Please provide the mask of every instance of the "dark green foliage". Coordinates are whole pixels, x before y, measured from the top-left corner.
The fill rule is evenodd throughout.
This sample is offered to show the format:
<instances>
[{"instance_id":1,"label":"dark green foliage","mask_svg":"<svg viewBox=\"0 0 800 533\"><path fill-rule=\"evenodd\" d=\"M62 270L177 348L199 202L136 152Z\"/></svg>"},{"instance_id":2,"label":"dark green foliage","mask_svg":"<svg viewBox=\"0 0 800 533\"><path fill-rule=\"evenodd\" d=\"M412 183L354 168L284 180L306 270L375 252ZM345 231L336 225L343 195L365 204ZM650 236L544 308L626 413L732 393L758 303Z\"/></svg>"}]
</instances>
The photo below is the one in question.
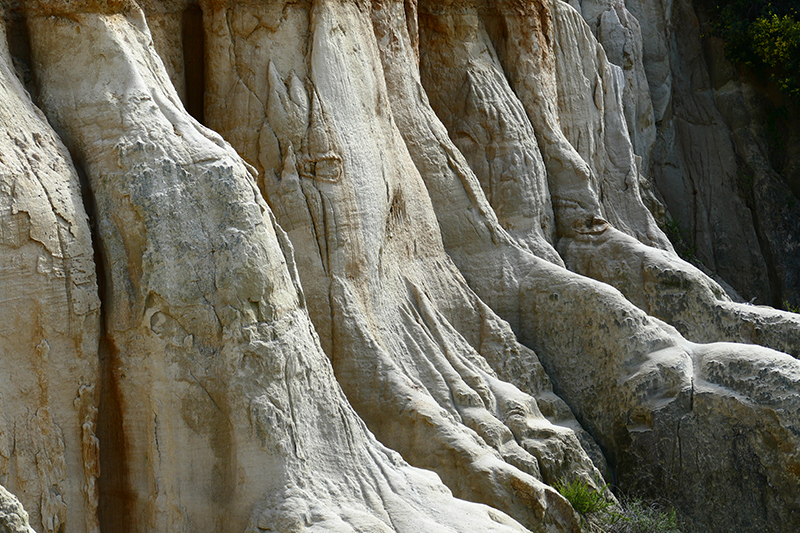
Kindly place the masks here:
<instances>
[{"instance_id":1,"label":"dark green foliage","mask_svg":"<svg viewBox=\"0 0 800 533\"><path fill-rule=\"evenodd\" d=\"M574 479L571 483L559 482L555 487L581 516L582 530L586 533L680 533L680 525L674 510L667 510L659 504L634 498L621 498L619 503L605 496L609 485L605 485L595 492L588 484Z\"/></svg>"},{"instance_id":2,"label":"dark green foliage","mask_svg":"<svg viewBox=\"0 0 800 533\"><path fill-rule=\"evenodd\" d=\"M613 500L607 499L604 494L608 485L601 488L599 492L593 490L588 484L576 479L569 483L561 482L556 484L555 488L567 499L575 510L583 517L606 510L615 504Z\"/></svg>"},{"instance_id":3,"label":"dark green foliage","mask_svg":"<svg viewBox=\"0 0 800 533\"><path fill-rule=\"evenodd\" d=\"M726 2L721 1L711 2L710 16L711 33L724 41L726 54L729 60L747 65L761 75L768 75L777 85L782 92L792 100L800 102L800 17L797 0L730 0Z\"/></svg>"}]
</instances>

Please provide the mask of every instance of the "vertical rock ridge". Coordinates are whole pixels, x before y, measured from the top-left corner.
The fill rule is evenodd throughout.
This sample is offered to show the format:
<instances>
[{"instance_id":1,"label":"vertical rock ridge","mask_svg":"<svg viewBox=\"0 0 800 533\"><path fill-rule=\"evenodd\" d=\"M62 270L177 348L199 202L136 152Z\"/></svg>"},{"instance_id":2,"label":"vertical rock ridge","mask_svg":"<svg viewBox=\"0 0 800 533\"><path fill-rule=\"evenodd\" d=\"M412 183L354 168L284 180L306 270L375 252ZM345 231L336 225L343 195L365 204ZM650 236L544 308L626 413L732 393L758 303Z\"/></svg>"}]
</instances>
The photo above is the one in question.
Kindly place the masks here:
<instances>
[{"instance_id":1,"label":"vertical rock ridge","mask_svg":"<svg viewBox=\"0 0 800 533\"><path fill-rule=\"evenodd\" d=\"M262 128L260 147L249 141L237 145L243 156L263 168L265 194L293 241L310 309L339 379L356 409L383 442L399 449L412 464L433 468L458 495L500 506L532 528L540 528L541 519L523 501L520 490L531 493L547 511L544 520L567 520L560 527L569 527L569 515L559 519L559 498L533 477L540 475L537 459L515 441L493 408L494 394L481 374L469 369L475 363L490 377L492 372L478 353L483 317L474 309L477 301L443 251L428 196L396 128L370 21L351 4L314 3L308 20L298 7L287 7L283 24L269 28L266 14L275 7L243 7L212 15L220 20L255 20L246 34L220 31L222 42L212 48L237 51L228 66L253 55L252 49L269 50L267 55L248 62L247 69L269 79L269 86L258 87L257 101L267 103L261 117L249 107L250 123ZM573 453L563 465L547 464L546 469L560 471L572 460L579 467L574 473L590 481L594 469L575 438L553 431L553 444ZM213 127L234 139L241 124L228 121L229 112L212 117ZM219 88L237 84L232 67L220 65ZM512 351L521 350L507 329L505 335L494 335ZM395 3L400 19L407 40L404 3ZM384 416L395 405L406 405L399 418ZM296 41L310 22L308 43ZM430 454L428 441L443 448L437 455ZM497 472L498 481L489 481L484 473ZM407 59L416 64L412 46ZM491 328L508 328L498 320ZM492 210L482 199L486 214Z\"/></svg>"},{"instance_id":2,"label":"vertical rock ridge","mask_svg":"<svg viewBox=\"0 0 800 533\"><path fill-rule=\"evenodd\" d=\"M126 449L122 455L128 474L120 480L130 498L130 530L189 531L222 530L371 530L378 531L461 530L466 515L474 528L489 531L522 530L503 513L455 500L434 476L410 468L395 454L377 444L351 410L340 391L305 311L291 256L291 247L261 198L248 167L223 140L188 117L156 56L141 11L99 12L90 9L65 19L36 13L30 20L35 61L40 70L43 104L83 161L97 205L98 239L108 263L106 327ZM89 35L95 47L65 58L54 41L80 52L78 41ZM98 76L86 82L74 67L77 63Z\"/></svg>"},{"instance_id":3,"label":"vertical rock ridge","mask_svg":"<svg viewBox=\"0 0 800 533\"><path fill-rule=\"evenodd\" d=\"M707 409L689 414L692 385L700 387L709 380L718 385L723 382L717 374L713 379L694 369L711 352L684 342L669 325L646 317L607 286L569 273L554 265L526 257L511 246L496 243L495 258L506 257L504 265L516 265L518 283L519 337L538 352L558 392L568 400L581 421L597 437L615 468L621 485L660 487L651 494L673 491L664 479L681 479L675 485L709 488L696 472L721 467L707 462L697 471L674 470L672 447L682 420L714 419L726 411L725 405L739 394L735 389L721 389L705 397ZM639 252L656 276L664 276L653 293L663 296L668 285L666 276L657 272L669 265L682 276L694 275L695 288L682 284L682 302L686 303L686 292L711 293L716 300L726 301L722 290L700 272L663 251L652 250L593 217L591 226L573 228L571 247L581 239L614 242L631 248L599 257L598 261L610 266L612 256L630 262ZM549 23L534 18L549 15L547 10L520 11L515 3L483 11L490 37L503 39L494 46L512 69L548 63L547 52L540 46L549 40L537 38L536 44L516 47L521 35L534 35ZM527 111L535 128L546 129L543 116L552 111L542 96L552 90L554 78L547 85L546 70L533 67L518 79L516 93L533 107ZM759 309L749 316L742 316L749 308L730 306L738 314L731 318L735 329L721 335L737 338L741 329L765 319L775 324L784 321L786 338L792 339L793 318L787 314ZM466 276L482 297L504 314L507 306L495 307L504 298L500 283L492 287L485 278L497 280L504 270L481 265L481 277ZM790 365L797 373L796 361L763 349L716 345L708 350L745 358L751 352L779 367ZM474 272L477 254L459 255L458 250L478 245L471 235L451 242L444 228L445 246L464 273ZM432 21L421 26L421 43L426 42L425 31L443 31L440 27L467 25L470 14L453 17L445 10L437 11L435 6L420 12L438 18L438 25ZM684 450L719 446L709 434L697 430L691 435L680 432ZM769 444L774 427L758 433L750 452L767 457L775 452ZM697 520L699 512L691 498L676 494L680 507ZM706 306L703 317L720 319L727 312L717 304ZM721 446L718 450L729 462L736 463L734 447ZM423 170L429 190L441 186L429 177L442 175ZM575 253L565 247L566 237L559 224L560 252ZM794 350L795 340L777 341L774 346ZM785 429L797 424L792 414L778 424ZM561 322L581 325L574 331L563 331ZM563 215L551 186L556 217ZM605 342L596 345L599 330L609 334ZM537 135L540 145L558 137ZM722 494L729 489L725 482L713 486ZM756 507L746 488L740 496ZM553 41L553 46L566 46L574 41ZM637 267L621 264L623 271L635 272ZM618 280L636 280L635 276L621 274ZM758 407L751 407L761 416L772 417ZM784 381L780 370L769 378ZM623 421L611 413L628 412ZM439 215L439 224L446 225L450 219ZM445 209L439 202L433 202L438 212ZM397 111L413 108L405 102ZM587 356L597 366L585 366ZM425 50L423 45L421 65L425 66ZM604 383L606 372L615 378ZM407 143L414 154L415 140ZM552 316L559 316L559 323L549 321ZM550 172L550 183L559 178ZM573 208L583 205L575 200ZM754 473L761 467L751 465Z\"/></svg>"},{"instance_id":4,"label":"vertical rock ridge","mask_svg":"<svg viewBox=\"0 0 800 533\"><path fill-rule=\"evenodd\" d=\"M640 243L606 222L603 216L609 212L621 227L650 227L647 231L658 243L665 239L641 201L638 188L638 170L624 123L619 85L615 80L620 68L608 63L602 50L576 12L561 2L542 4L544 21L537 22L534 16L505 15L516 12L497 3L488 8L478 1L473 8L479 13L496 49L506 55L508 77L530 118L547 164L548 182L555 213L559 253L569 268L615 286L643 310L669 322L695 342L726 341L757 343L794 354L798 353L797 317L791 314L733 304L719 285L692 265ZM457 261L459 266L482 297L516 327L517 305L513 297L499 301L493 288L479 288L493 272L468 273L468 261ZM563 134L559 112L582 128L587 121L570 118L574 116L594 116L596 121L607 115L614 126L607 128L600 123L575 137L584 139L586 156L595 166L586 164ZM579 47L587 47L596 54L581 79L601 82L583 96L568 67L567 57L588 57ZM552 50L517 42L521 35L536 34L540 26L579 34L581 38L551 38ZM558 111L542 95L556 94L575 109ZM587 168L584 181L575 181L576 172L563 170L569 161L572 169ZM523 183L511 181L506 185L524 199ZM460 239L448 237L444 232L450 255L455 253L454 245ZM489 170L477 164L474 170L490 181ZM497 118L498 123L518 121L512 113ZM617 161L625 163L615 170L608 153L616 153ZM620 132L603 134L598 139L590 130ZM600 114L594 95L598 97L604 111ZM600 187L599 176L610 181ZM440 31L431 26L430 35L434 36ZM606 73L604 77L590 73L598 70ZM444 10L443 21L451 16ZM443 29L454 23L443 22ZM598 202L602 191L605 200Z\"/></svg>"},{"instance_id":5,"label":"vertical rock ridge","mask_svg":"<svg viewBox=\"0 0 800 533\"><path fill-rule=\"evenodd\" d=\"M0 268L2 319L0 338L4 373L0 389L0 482L16 493L29 512L32 525L41 532L57 532L64 528L79 532L97 532L97 502L96 479L99 474L95 428L97 414L99 310L90 232L82 202L77 174L64 145L32 102L12 65L4 25L0 25L0 118L4 126L0 139ZM20 73L29 75L22 64Z\"/></svg>"},{"instance_id":6,"label":"vertical rock ridge","mask_svg":"<svg viewBox=\"0 0 800 533\"><path fill-rule=\"evenodd\" d=\"M759 245L752 213L738 193L737 181L742 181L749 169L737 167L737 156L747 159L753 145L735 143L724 109L731 109L724 94L718 105L710 77L715 69L708 65L701 41L701 30L691 1L649 2L630 0L626 5L641 24L644 64L653 99L657 129L657 136L650 177L683 236L694 249L694 255L705 267L731 284L745 299L764 304L781 305L771 293L768 266ZM737 116L747 107L742 101L735 103Z\"/></svg>"}]
</instances>

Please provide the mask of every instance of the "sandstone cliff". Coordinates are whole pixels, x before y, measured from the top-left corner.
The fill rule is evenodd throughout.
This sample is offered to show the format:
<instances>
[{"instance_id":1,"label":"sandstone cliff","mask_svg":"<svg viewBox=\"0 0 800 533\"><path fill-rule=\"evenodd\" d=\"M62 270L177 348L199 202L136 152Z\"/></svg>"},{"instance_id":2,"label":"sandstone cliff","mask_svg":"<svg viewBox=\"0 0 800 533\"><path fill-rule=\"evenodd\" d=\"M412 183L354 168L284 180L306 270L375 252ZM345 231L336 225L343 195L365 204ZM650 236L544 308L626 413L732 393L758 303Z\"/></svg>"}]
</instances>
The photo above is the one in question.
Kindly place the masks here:
<instances>
[{"instance_id":1,"label":"sandstone cliff","mask_svg":"<svg viewBox=\"0 0 800 533\"><path fill-rule=\"evenodd\" d=\"M737 291L769 301L791 294L792 260L770 260L797 235L764 207L781 182L757 147L755 122L732 123L725 91L699 92L706 66L685 47L700 46L698 25L675 25L696 15L688 2L517 0L110 1L32 0L0 2L7 32L0 41L1 306L0 482L20 499L35 531L580 531L579 516L552 485L571 480L669 500L692 528L704 531L778 531L800 527L800 361L800 315L739 303ZM676 217L691 217L703 265L682 261L658 224L665 207ZM762 197L749 204L733 193L738 151L763 177ZM25 513L4 493L0 525L24 532Z\"/></svg>"}]
</instances>

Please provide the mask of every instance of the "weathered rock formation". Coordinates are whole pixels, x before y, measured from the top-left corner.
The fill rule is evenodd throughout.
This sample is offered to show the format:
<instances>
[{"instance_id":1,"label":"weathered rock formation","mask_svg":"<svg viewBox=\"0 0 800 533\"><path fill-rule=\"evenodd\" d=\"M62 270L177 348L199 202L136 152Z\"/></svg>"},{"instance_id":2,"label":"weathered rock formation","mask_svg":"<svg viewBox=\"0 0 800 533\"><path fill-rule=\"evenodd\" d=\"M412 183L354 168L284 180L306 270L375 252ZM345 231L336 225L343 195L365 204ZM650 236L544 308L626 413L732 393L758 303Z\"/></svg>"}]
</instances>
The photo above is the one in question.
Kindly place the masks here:
<instances>
[{"instance_id":1,"label":"weathered rock formation","mask_svg":"<svg viewBox=\"0 0 800 533\"><path fill-rule=\"evenodd\" d=\"M0 486L0 531L7 533L33 533L34 531L30 526L28 513L24 509L18 499L12 494L7 491L4 487Z\"/></svg>"},{"instance_id":2,"label":"weathered rock formation","mask_svg":"<svg viewBox=\"0 0 800 533\"><path fill-rule=\"evenodd\" d=\"M657 1L627 0L626 5L639 22L642 32L643 62L652 96L657 135L649 169L651 178L698 261L730 283L745 299L774 306L795 305L800 301L800 258L798 238L800 227L800 205L787 182L796 172L794 164L784 165L784 176L778 174L767 133L767 120L770 91L744 81L733 66L725 60L721 44L714 39L701 39L702 30L693 3L689 0ZM788 155L796 144L796 131L781 131L778 135L787 140Z\"/></svg>"},{"instance_id":3,"label":"weathered rock formation","mask_svg":"<svg viewBox=\"0 0 800 533\"><path fill-rule=\"evenodd\" d=\"M529 350L519 345L508 327L472 293L444 251L429 197L395 124L369 13L356 5L321 2L308 9L289 5L279 25L270 27L272 4L237 5L211 12L210 63L219 69L210 92L221 95L205 108L210 126L233 140L242 154L262 172L265 195L295 245L299 270L314 321L338 379L357 411L380 440L401 452L413 465L434 469L458 496L502 508L533 530L541 519L532 512L555 496L537 480L577 476L592 484L598 475L571 429L550 424L533 398L498 380L486 359L502 364L510 358L521 359L526 377L536 382L534 393L544 393L548 415L571 422L568 408L550 393L540 364ZM253 96L234 105L224 89L249 86ZM237 138L237 131L258 132L258 143ZM250 58L247 76L238 75L240 58ZM396 6L375 5L376 14ZM350 30L341 34L336 28L342 25ZM436 122L432 112L425 123Z\"/></svg>"},{"instance_id":4,"label":"weathered rock formation","mask_svg":"<svg viewBox=\"0 0 800 533\"><path fill-rule=\"evenodd\" d=\"M57 4L28 12L33 54L40 73L41 103L69 143L87 175L96 204L97 234L105 275L107 360L107 408L114 409L107 438L113 442L107 461L112 469L100 513L103 529L118 531L316 530L321 531L458 529L463 519L497 531L519 529L510 519L490 510L454 501L434 477L410 469L393 453L378 445L351 411L334 380L309 320L286 235L276 226L247 166L219 136L186 114L152 45L143 14L134 6L121 12L113 8L61 11ZM94 43L90 49L79 46L86 35ZM80 72L95 72L97 77L86 81ZM563 502L567 520L572 510ZM203 212L201 219L185 217ZM60 54L63 46L74 53Z\"/></svg>"},{"instance_id":5,"label":"weathered rock formation","mask_svg":"<svg viewBox=\"0 0 800 533\"><path fill-rule=\"evenodd\" d=\"M792 278L764 260L763 227L786 228L760 210L754 227L746 204L713 179L709 152L736 166L724 121L693 122L680 109L708 113L713 103L675 73L692 67L662 16L694 16L687 2L517 0L101 1L2 1L8 36L0 40L1 352L7 371L0 379L0 482L20 498L36 531L579 531L579 517L552 484L576 479L598 490L608 480L622 491L666 498L697 531L773 531L800 526L800 360L800 315L735 302L737 291L775 299L768 280ZM674 215L717 209L738 219L724 227L712 217L692 227L715 259L704 271L679 258L655 220L663 216L650 179ZM686 212L674 207L693 196L665 186L671 180L709 184ZM740 151L753 146L751 121L734 130ZM8 523L26 528L21 510Z\"/></svg>"},{"instance_id":6,"label":"weathered rock formation","mask_svg":"<svg viewBox=\"0 0 800 533\"><path fill-rule=\"evenodd\" d=\"M4 27L0 27L0 180L0 306L0 355L3 375L0 384L0 482L17 495L30 514L33 523L47 531L57 531L68 522L72 531L96 531L98 496L96 490L99 462L96 433L97 397L100 388L98 350L100 314L90 231L83 205L78 176L67 149L29 97L15 71L5 37Z\"/></svg>"}]
</instances>

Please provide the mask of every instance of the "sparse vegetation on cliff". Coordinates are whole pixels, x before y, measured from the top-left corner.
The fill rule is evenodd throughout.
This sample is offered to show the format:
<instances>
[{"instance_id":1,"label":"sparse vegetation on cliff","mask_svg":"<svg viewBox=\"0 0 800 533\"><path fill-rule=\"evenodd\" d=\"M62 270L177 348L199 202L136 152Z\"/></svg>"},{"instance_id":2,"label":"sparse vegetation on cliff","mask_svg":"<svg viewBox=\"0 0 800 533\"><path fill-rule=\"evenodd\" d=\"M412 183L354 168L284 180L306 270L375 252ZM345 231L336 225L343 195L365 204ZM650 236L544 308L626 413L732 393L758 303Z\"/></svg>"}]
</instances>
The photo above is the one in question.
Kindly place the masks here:
<instances>
[{"instance_id":1,"label":"sparse vegetation on cliff","mask_svg":"<svg viewBox=\"0 0 800 533\"><path fill-rule=\"evenodd\" d=\"M664 224L661 228L670 240L676 252L681 258L690 263L697 265L701 262L697 257L697 250L696 245L690 231L677 220L673 218L668 214L664 220Z\"/></svg>"},{"instance_id":2,"label":"sparse vegetation on cliff","mask_svg":"<svg viewBox=\"0 0 800 533\"><path fill-rule=\"evenodd\" d=\"M649 502L637 498L625 497L616 502L611 498L606 497L605 493L609 485L605 485L598 491L580 480L570 482L563 482L556 484L557 490L566 498L581 517L581 524L583 532L626 533L681 533L680 526L675 510L655 502Z\"/></svg>"},{"instance_id":3,"label":"sparse vegetation on cliff","mask_svg":"<svg viewBox=\"0 0 800 533\"><path fill-rule=\"evenodd\" d=\"M570 482L563 482L557 483L555 488L567 499L575 510L584 518L594 514L608 512L610 508L614 506L614 501L605 496L605 492L608 487L607 483L597 491L588 484L577 479Z\"/></svg>"},{"instance_id":4,"label":"sparse vegetation on cliff","mask_svg":"<svg viewBox=\"0 0 800 533\"><path fill-rule=\"evenodd\" d=\"M769 1L765 0L732 0L727 2L715 2L710 12L712 16L711 22L712 34L722 39L725 43L726 56L733 62L742 63L753 69L758 73L768 75L785 95L796 101L800 99L800 14L797 9L797 2L790 0Z\"/></svg>"},{"instance_id":5,"label":"sparse vegetation on cliff","mask_svg":"<svg viewBox=\"0 0 800 533\"><path fill-rule=\"evenodd\" d=\"M648 502L634 498L623 498L620 502L620 510L609 522L605 529L605 533L681 533L681 527L674 509L666 509L660 504L653 502Z\"/></svg>"}]
</instances>

